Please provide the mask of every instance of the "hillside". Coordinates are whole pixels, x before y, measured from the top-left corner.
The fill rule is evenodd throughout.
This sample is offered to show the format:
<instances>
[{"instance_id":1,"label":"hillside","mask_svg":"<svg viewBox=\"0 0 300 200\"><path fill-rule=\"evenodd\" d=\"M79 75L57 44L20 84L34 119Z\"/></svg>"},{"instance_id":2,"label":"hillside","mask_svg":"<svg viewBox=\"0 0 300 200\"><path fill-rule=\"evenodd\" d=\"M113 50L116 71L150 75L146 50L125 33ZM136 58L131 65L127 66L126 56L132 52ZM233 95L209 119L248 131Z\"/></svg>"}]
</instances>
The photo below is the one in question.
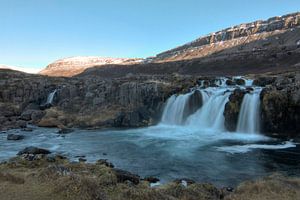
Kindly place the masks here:
<instances>
[{"instance_id":1,"label":"hillside","mask_svg":"<svg viewBox=\"0 0 300 200\"><path fill-rule=\"evenodd\" d=\"M300 12L277 17L273 17L265 21L261 20L249 23L242 24L225 29L208 35L197 39L191 42L167 51L161 53L157 55L154 59L154 61L159 62L171 61L198 58L207 56L225 49L232 48L236 46L243 46L255 41L262 40L260 44L255 44L258 46L245 46L249 48L240 47L239 50L242 51L261 49L265 47L275 46L284 44L289 45L294 45L298 43L300 46L300 37L296 38L276 38L278 42L273 42L268 40L267 38L276 35L284 34L286 32L291 31L295 28L300 26Z\"/></svg>"},{"instance_id":2,"label":"hillside","mask_svg":"<svg viewBox=\"0 0 300 200\"><path fill-rule=\"evenodd\" d=\"M54 62L48 65L45 69L40 72L40 74L44 75L53 76L63 76L68 77L73 76L82 72L86 69L94 66L98 66L110 64L129 64L133 63L140 62L140 59L122 58L110 58L91 56L76 56L78 57L73 57L61 59Z\"/></svg>"}]
</instances>

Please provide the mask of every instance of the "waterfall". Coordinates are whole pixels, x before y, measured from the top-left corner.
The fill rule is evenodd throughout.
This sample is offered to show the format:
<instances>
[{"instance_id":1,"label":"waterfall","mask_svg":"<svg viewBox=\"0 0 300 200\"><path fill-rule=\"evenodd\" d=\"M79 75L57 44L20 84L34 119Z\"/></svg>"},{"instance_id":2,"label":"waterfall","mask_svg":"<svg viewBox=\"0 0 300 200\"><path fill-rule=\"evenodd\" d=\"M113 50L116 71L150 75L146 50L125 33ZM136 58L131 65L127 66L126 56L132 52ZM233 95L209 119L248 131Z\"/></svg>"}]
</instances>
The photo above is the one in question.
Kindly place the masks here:
<instances>
[{"instance_id":1,"label":"waterfall","mask_svg":"<svg viewBox=\"0 0 300 200\"><path fill-rule=\"evenodd\" d=\"M183 124L184 120L185 122L184 115L184 111L190 96L193 93L190 93L182 95L175 96L177 95L172 95L167 101L167 103L162 116L162 123L168 124L179 125Z\"/></svg>"},{"instance_id":2,"label":"waterfall","mask_svg":"<svg viewBox=\"0 0 300 200\"><path fill-rule=\"evenodd\" d=\"M200 128L209 128L219 130L224 130L224 118L223 114L225 105L228 102L228 98L231 93L228 89L224 88L223 89L215 88L208 88L210 89L201 90L201 92L203 99L203 106L195 113L188 118L186 125L192 126L196 126Z\"/></svg>"},{"instance_id":3,"label":"waterfall","mask_svg":"<svg viewBox=\"0 0 300 200\"><path fill-rule=\"evenodd\" d=\"M245 80L245 86L237 85L226 85L226 81L229 78L222 78L214 80L214 85L218 85L218 87L207 87L206 89L202 80L199 88L191 92L183 95L174 95L169 98L163 113L161 122L164 124L179 125L196 128L197 129L209 129L217 131L226 131L224 123L225 123L224 111L226 103L229 101L229 97L235 89L239 88L245 90L250 84L251 86L254 81L242 78ZM260 99L260 93L263 88L255 87L252 92L245 94L241 106L237 124L237 132L248 133L259 133ZM198 92L198 98L202 99L200 101L195 101L194 96L192 96ZM192 110L191 108L191 104L197 105L196 110L194 105Z\"/></svg>"},{"instance_id":4,"label":"waterfall","mask_svg":"<svg viewBox=\"0 0 300 200\"><path fill-rule=\"evenodd\" d=\"M57 91L56 89L48 95L47 99L46 104L52 105L54 97Z\"/></svg>"},{"instance_id":5,"label":"waterfall","mask_svg":"<svg viewBox=\"0 0 300 200\"><path fill-rule=\"evenodd\" d=\"M260 89L256 89L251 93L249 93L245 94L242 103L239 115L237 128L237 132L248 133L259 133L260 115L260 95L261 89L259 88Z\"/></svg>"}]
</instances>

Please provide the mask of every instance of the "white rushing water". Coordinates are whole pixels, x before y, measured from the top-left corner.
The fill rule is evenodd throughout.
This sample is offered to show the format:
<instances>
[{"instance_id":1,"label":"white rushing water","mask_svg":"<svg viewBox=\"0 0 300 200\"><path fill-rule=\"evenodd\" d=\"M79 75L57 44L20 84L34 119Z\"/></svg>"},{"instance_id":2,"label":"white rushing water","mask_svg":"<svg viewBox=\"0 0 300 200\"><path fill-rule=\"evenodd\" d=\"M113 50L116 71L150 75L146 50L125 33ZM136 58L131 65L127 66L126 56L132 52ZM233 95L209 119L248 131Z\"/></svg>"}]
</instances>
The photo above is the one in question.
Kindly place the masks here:
<instances>
[{"instance_id":1,"label":"white rushing water","mask_svg":"<svg viewBox=\"0 0 300 200\"><path fill-rule=\"evenodd\" d=\"M185 108L187 105L189 98L190 97L192 93L187 93L189 94L180 95L176 96L176 95L171 96L168 100L162 116L162 123L177 125L179 125L183 124L185 120L184 117L184 112Z\"/></svg>"},{"instance_id":2,"label":"white rushing water","mask_svg":"<svg viewBox=\"0 0 300 200\"><path fill-rule=\"evenodd\" d=\"M178 125L200 130L207 129L219 132L222 131L226 131L224 124L225 119L224 114L225 105L229 101L229 97L235 89L239 88L241 89L245 89L253 84L253 80L243 79L245 82L245 86L237 86L239 85L230 86L226 85L227 78L220 78L211 82L219 87L209 87L205 88L204 80L200 81L200 86L194 90L200 90L202 101L202 105L200 105L197 111L193 113L186 113L186 108L189 104L189 101L194 91L181 95L173 95L168 100L162 116L161 124ZM246 133L259 133L260 113L260 99L259 99L262 88L256 87L252 87L253 91L249 92L244 95L243 101L240 110L239 118L237 124L237 132ZM236 77L234 79L240 79L243 77ZM205 84L210 84L207 80Z\"/></svg>"},{"instance_id":3,"label":"white rushing water","mask_svg":"<svg viewBox=\"0 0 300 200\"><path fill-rule=\"evenodd\" d=\"M228 98L231 93L229 92L227 88L209 88L207 89L201 90L202 97L203 103L202 107L198 109L198 111L191 115L187 120L186 125L195 127L208 129L210 128L216 130L224 130L224 118L223 114L225 105L228 101Z\"/></svg>"},{"instance_id":4,"label":"white rushing water","mask_svg":"<svg viewBox=\"0 0 300 200\"><path fill-rule=\"evenodd\" d=\"M47 99L46 104L52 104L54 99L55 93L56 95L57 90L56 89L48 95Z\"/></svg>"},{"instance_id":5,"label":"white rushing water","mask_svg":"<svg viewBox=\"0 0 300 200\"><path fill-rule=\"evenodd\" d=\"M260 96L261 88L257 88L253 92L245 94L243 100L240 110L237 127L237 132L248 133L259 133L260 115Z\"/></svg>"}]
</instances>

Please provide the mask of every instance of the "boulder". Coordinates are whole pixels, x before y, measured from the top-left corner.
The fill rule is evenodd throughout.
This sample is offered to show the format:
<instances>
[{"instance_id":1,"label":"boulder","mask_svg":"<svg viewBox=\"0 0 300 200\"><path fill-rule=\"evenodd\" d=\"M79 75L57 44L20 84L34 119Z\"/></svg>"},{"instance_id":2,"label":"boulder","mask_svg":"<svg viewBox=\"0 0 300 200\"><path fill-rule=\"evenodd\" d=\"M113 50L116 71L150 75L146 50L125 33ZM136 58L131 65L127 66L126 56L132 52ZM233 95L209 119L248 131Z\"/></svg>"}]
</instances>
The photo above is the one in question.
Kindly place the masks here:
<instances>
[{"instance_id":1,"label":"boulder","mask_svg":"<svg viewBox=\"0 0 300 200\"><path fill-rule=\"evenodd\" d=\"M236 79L234 80L237 85L245 85L246 83L244 79Z\"/></svg>"},{"instance_id":2,"label":"boulder","mask_svg":"<svg viewBox=\"0 0 300 200\"><path fill-rule=\"evenodd\" d=\"M202 99L202 95L200 91L199 90L195 90L190 96L186 105L184 109L184 119L185 119L190 115L196 112L202 105L203 104Z\"/></svg>"},{"instance_id":3,"label":"boulder","mask_svg":"<svg viewBox=\"0 0 300 200\"><path fill-rule=\"evenodd\" d=\"M20 151L19 151L17 155L30 154L36 155L37 154L48 154L52 153L48 150L41 148L39 148L31 146L30 147L26 147L26 148Z\"/></svg>"},{"instance_id":4,"label":"boulder","mask_svg":"<svg viewBox=\"0 0 300 200\"><path fill-rule=\"evenodd\" d=\"M158 178L150 176L146 177L142 180L149 182L150 183L156 183L160 181Z\"/></svg>"},{"instance_id":5,"label":"boulder","mask_svg":"<svg viewBox=\"0 0 300 200\"><path fill-rule=\"evenodd\" d=\"M236 85L235 82L229 79L227 80L226 81L226 85L231 86Z\"/></svg>"},{"instance_id":6,"label":"boulder","mask_svg":"<svg viewBox=\"0 0 300 200\"><path fill-rule=\"evenodd\" d=\"M246 92L245 91L240 89L236 89L229 97L229 101L226 103L224 111L225 122L225 126L228 131L235 131L237 127L237 125L240 109L243 99L244 96Z\"/></svg>"},{"instance_id":7,"label":"boulder","mask_svg":"<svg viewBox=\"0 0 300 200\"><path fill-rule=\"evenodd\" d=\"M8 134L7 139L8 140L20 140L24 139L24 135L9 134Z\"/></svg>"},{"instance_id":8,"label":"boulder","mask_svg":"<svg viewBox=\"0 0 300 200\"><path fill-rule=\"evenodd\" d=\"M140 177L137 175L127 171L119 169L113 169L113 171L115 174L117 178L118 182L122 182L122 183L126 181L129 181L133 183L134 184L138 184L140 181Z\"/></svg>"},{"instance_id":9,"label":"boulder","mask_svg":"<svg viewBox=\"0 0 300 200\"><path fill-rule=\"evenodd\" d=\"M97 160L96 164L100 165L104 165L111 168L114 168L114 165L110 162L107 161L107 159L100 159L98 160Z\"/></svg>"},{"instance_id":10,"label":"boulder","mask_svg":"<svg viewBox=\"0 0 300 200\"><path fill-rule=\"evenodd\" d=\"M72 132L75 130L68 128L64 127L60 127L58 131L59 134L67 134Z\"/></svg>"}]
</instances>

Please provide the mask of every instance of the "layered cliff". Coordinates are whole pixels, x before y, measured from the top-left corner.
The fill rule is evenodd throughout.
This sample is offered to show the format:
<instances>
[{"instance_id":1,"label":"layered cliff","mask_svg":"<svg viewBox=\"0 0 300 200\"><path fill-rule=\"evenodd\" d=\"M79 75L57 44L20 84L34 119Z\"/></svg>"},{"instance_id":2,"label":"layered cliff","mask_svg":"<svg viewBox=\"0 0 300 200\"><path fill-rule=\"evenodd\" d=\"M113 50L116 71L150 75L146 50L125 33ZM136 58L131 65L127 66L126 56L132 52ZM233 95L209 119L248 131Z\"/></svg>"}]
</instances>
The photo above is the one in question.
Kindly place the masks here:
<instances>
[{"instance_id":1,"label":"layered cliff","mask_svg":"<svg viewBox=\"0 0 300 200\"><path fill-rule=\"evenodd\" d=\"M229 48L236 46L243 45L258 40L265 39L271 36L281 34L287 31L291 31L295 28L300 26L300 12L277 17L273 17L265 21L261 20L250 23L241 24L236 26L231 27L208 35L197 39L191 42L167 51L161 53L156 56L153 60L155 62L162 62L196 58L203 57L223 50ZM297 40L293 41L294 45L300 44L300 38L297 38ZM269 41L264 41L265 46L268 46ZM285 41L281 39L281 43L285 43ZM246 50L241 48L240 50Z\"/></svg>"}]
</instances>

